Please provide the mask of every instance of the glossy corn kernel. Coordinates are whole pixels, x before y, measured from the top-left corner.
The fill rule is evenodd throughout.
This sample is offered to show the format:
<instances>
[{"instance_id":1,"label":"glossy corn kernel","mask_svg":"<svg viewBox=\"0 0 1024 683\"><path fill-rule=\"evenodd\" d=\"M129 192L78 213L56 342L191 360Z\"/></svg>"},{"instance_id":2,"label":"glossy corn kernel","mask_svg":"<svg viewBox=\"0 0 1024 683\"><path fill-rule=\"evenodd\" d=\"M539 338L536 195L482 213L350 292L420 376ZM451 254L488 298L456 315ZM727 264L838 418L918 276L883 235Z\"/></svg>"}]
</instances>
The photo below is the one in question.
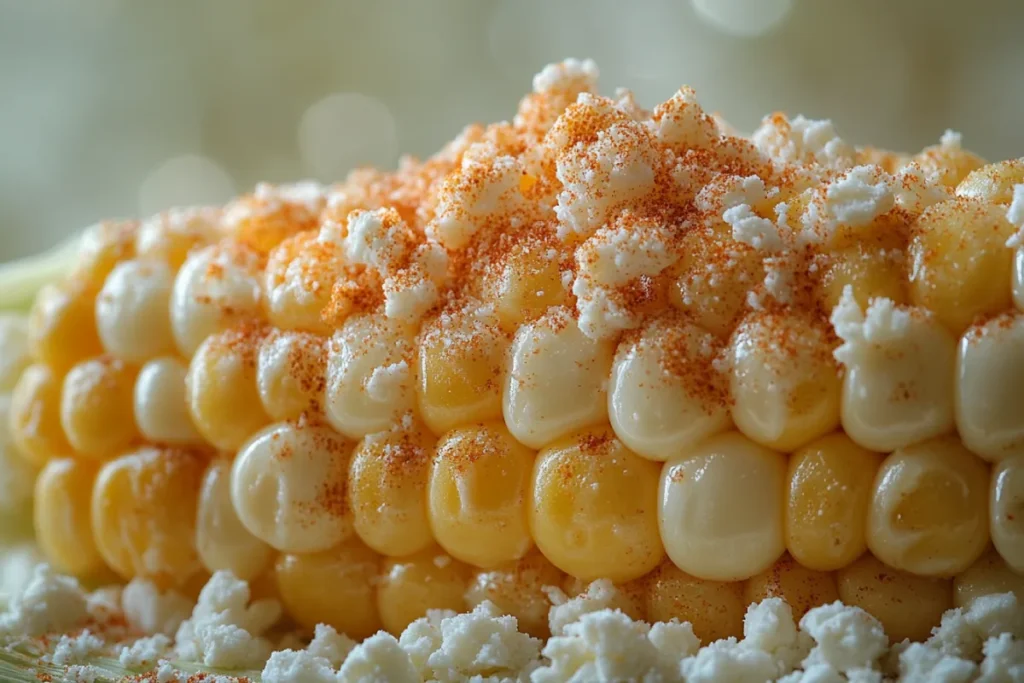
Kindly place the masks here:
<instances>
[{"instance_id":1,"label":"glossy corn kernel","mask_svg":"<svg viewBox=\"0 0 1024 683\"><path fill-rule=\"evenodd\" d=\"M701 579L684 572L670 562L665 562L647 578L646 609L648 617L652 622L667 621L674 618L691 623L695 634L705 643L724 638L742 636L744 617L748 603L744 595L744 587L742 582L724 582Z\"/></svg>"},{"instance_id":2,"label":"glossy corn kernel","mask_svg":"<svg viewBox=\"0 0 1024 683\"><path fill-rule=\"evenodd\" d=\"M430 466L436 441L423 426L411 423L408 428L400 428L367 436L356 447L349 466L348 491L354 529L366 545L385 556L402 557L424 550L434 542L430 527L427 503Z\"/></svg>"},{"instance_id":3,"label":"glossy corn kernel","mask_svg":"<svg viewBox=\"0 0 1024 683\"><path fill-rule=\"evenodd\" d=\"M104 356L80 363L69 370L63 381L60 408L61 424L71 446L80 453L97 458L108 458L118 455L138 438L139 434L133 418L134 388L138 369L116 358Z\"/></svg>"},{"instance_id":4,"label":"glossy corn kernel","mask_svg":"<svg viewBox=\"0 0 1024 683\"><path fill-rule=\"evenodd\" d=\"M1024 404L1019 395L1024 382L1024 314L1013 313L999 316L983 324L970 328L960 340L957 356L956 373L956 420L958 430L965 446L978 455L990 461L996 461L1006 457L1024 454Z\"/></svg>"},{"instance_id":5,"label":"glossy corn kernel","mask_svg":"<svg viewBox=\"0 0 1024 683\"><path fill-rule=\"evenodd\" d=\"M329 334L332 330L321 314L330 304L334 283L344 277L344 262L339 249L334 243L317 239L317 231L309 231L296 235L285 240L270 252L265 272L264 284L267 315L270 323L277 328L292 330L302 330L320 334Z\"/></svg>"},{"instance_id":6,"label":"glossy corn kernel","mask_svg":"<svg viewBox=\"0 0 1024 683\"><path fill-rule=\"evenodd\" d=\"M263 407L267 414L275 420L287 420L297 418L304 414L311 416L322 415L325 397L326 339L310 333L276 330L272 330L260 343L257 361L256 384Z\"/></svg>"},{"instance_id":7,"label":"glossy corn kernel","mask_svg":"<svg viewBox=\"0 0 1024 683\"><path fill-rule=\"evenodd\" d=\"M197 350L191 361L186 379L186 397L189 413L195 426L206 441L220 450L231 451L239 449L253 434L271 420L264 410L257 386L257 363L259 348L265 333L261 328L243 326L223 331L208 337Z\"/></svg>"},{"instance_id":8,"label":"glossy corn kernel","mask_svg":"<svg viewBox=\"0 0 1024 683\"><path fill-rule=\"evenodd\" d=\"M80 361L102 353L102 346L97 332L94 310L96 290L83 281L71 279L61 284L44 286L37 295L29 315L28 330L29 345L34 358L62 373Z\"/></svg>"},{"instance_id":9,"label":"glossy corn kernel","mask_svg":"<svg viewBox=\"0 0 1024 683\"><path fill-rule=\"evenodd\" d=\"M186 380L188 369L184 363L173 357L153 359L142 367L136 379L133 394L134 419L142 435L152 442L176 445L201 445L203 441L196 428L189 413L186 398Z\"/></svg>"},{"instance_id":10,"label":"glossy corn kernel","mask_svg":"<svg viewBox=\"0 0 1024 683\"><path fill-rule=\"evenodd\" d=\"M940 144L928 147L913 157L912 161L918 164L925 173L930 175L944 185L950 187L955 187L964 180L974 175L980 167L984 167L985 161L977 155L963 148L958 144Z\"/></svg>"},{"instance_id":11,"label":"glossy corn kernel","mask_svg":"<svg viewBox=\"0 0 1024 683\"><path fill-rule=\"evenodd\" d=\"M662 471L658 496L658 515L662 540L669 558L682 570L699 578L721 581L742 580L761 572L771 565L785 550L783 527L786 473L786 457L761 446L736 432L730 432L707 439L684 456L666 462Z\"/></svg>"},{"instance_id":12,"label":"glossy corn kernel","mask_svg":"<svg viewBox=\"0 0 1024 683\"><path fill-rule=\"evenodd\" d=\"M955 334L960 334L979 316L995 314L1010 307L1012 303L1011 280L1012 252L1005 244L1015 230L1007 220L1005 208L966 199L956 199L937 204L927 209L912 226L912 237L908 252L910 263L910 302L928 309Z\"/></svg>"},{"instance_id":13,"label":"glossy corn kernel","mask_svg":"<svg viewBox=\"0 0 1024 683\"><path fill-rule=\"evenodd\" d=\"M533 539L543 554L562 571L587 581L603 578L622 583L637 578L656 567L665 553L658 531L657 495L659 466L632 453L619 442L609 428L596 428L559 441L538 453L530 490L529 517Z\"/></svg>"},{"instance_id":14,"label":"glossy corn kernel","mask_svg":"<svg viewBox=\"0 0 1024 683\"><path fill-rule=\"evenodd\" d=\"M56 458L49 461L40 472L35 483L34 518L35 538L46 558L57 570L76 576L88 576L96 573L106 567L96 547L92 534L90 505L92 488L96 477L98 466L85 460L68 458Z\"/></svg>"},{"instance_id":15,"label":"glossy corn kernel","mask_svg":"<svg viewBox=\"0 0 1024 683\"><path fill-rule=\"evenodd\" d=\"M748 316L733 335L730 352L731 374L732 418L739 430L758 443L780 451L789 451L831 431L839 425L841 382L826 331L810 319L788 314L761 313Z\"/></svg>"},{"instance_id":16,"label":"glossy corn kernel","mask_svg":"<svg viewBox=\"0 0 1024 683\"><path fill-rule=\"evenodd\" d=\"M504 263L491 293L496 298L495 311L505 328L513 329L544 314L550 307L563 305L568 293L562 283L556 242L549 233L538 240L524 240L514 246Z\"/></svg>"},{"instance_id":17,"label":"glossy corn kernel","mask_svg":"<svg viewBox=\"0 0 1024 683\"><path fill-rule=\"evenodd\" d=\"M988 506L989 471L984 463L964 448L956 437L945 437L901 449L887 457L876 476L872 501L867 520L867 543L873 554L891 567L926 576L949 576L964 570L982 554L989 540Z\"/></svg>"},{"instance_id":18,"label":"glossy corn kernel","mask_svg":"<svg viewBox=\"0 0 1024 683\"><path fill-rule=\"evenodd\" d=\"M61 426L60 413L61 387L60 379L47 365L35 364L28 367L22 374L12 393L8 416L8 425L10 437L19 454L30 463L41 467L49 458L71 454L71 450Z\"/></svg>"},{"instance_id":19,"label":"glossy corn kernel","mask_svg":"<svg viewBox=\"0 0 1024 683\"><path fill-rule=\"evenodd\" d=\"M527 503L535 453L514 440L502 423L493 422L454 430L439 439L431 466L428 488L428 512L433 535L444 549L458 559L481 568L489 568L521 558L532 546L527 517Z\"/></svg>"},{"instance_id":20,"label":"glossy corn kernel","mask_svg":"<svg viewBox=\"0 0 1024 683\"><path fill-rule=\"evenodd\" d=\"M539 638L549 636L549 614L551 603L546 588L561 586L566 575L535 549L518 560L492 569L477 572L470 581L465 596L469 606L475 606L487 599L495 604L502 613L516 617L519 630Z\"/></svg>"},{"instance_id":21,"label":"glossy corn kernel","mask_svg":"<svg viewBox=\"0 0 1024 683\"><path fill-rule=\"evenodd\" d=\"M576 322L565 308L553 308L536 321L518 328L510 352L510 364L503 390L503 416L509 430L517 440L533 448L540 448L583 427L603 422L607 417L606 385L612 363L613 346L610 342L592 340L583 335Z\"/></svg>"},{"instance_id":22,"label":"glossy corn kernel","mask_svg":"<svg viewBox=\"0 0 1024 683\"><path fill-rule=\"evenodd\" d=\"M943 613L953 606L952 581L948 579L923 577L897 570L885 565L869 553L865 553L862 557L852 564L838 571L836 575L839 596L844 604L862 608L881 622L892 643L908 638L917 641L926 640L934 626L939 624Z\"/></svg>"},{"instance_id":23,"label":"glossy corn kernel","mask_svg":"<svg viewBox=\"0 0 1024 683\"><path fill-rule=\"evenodd\" d=\"M241 522L233 505L231 494L231 460L221 457L211 461L203 477L198 502L196 524L196 549L204 568L211 573L221 570L231 571L236 577L250 581L264 574L271 562L273 554L272 548L262 540L252 535Z\"/></svg>"},{"instance_id":24,"label":"glossy corn kernel","mask_svg":"<svg viewBox=\"0 0 1024 683\"><path fill-rule=\"evenodd\" d=\"M991 537L996 549L1008 564L1016 571L1024 573L1024 455L1005 459L993 466L991 485L989 495L989 509Z\"/></svg>"},{"instance_id":25,"label":"glossy corn kernel","mask_svg":"<svg viewBox=\"0 0 1024 683\"><path fill-rule=\"evenodd\" d=\"M175 353L175 345L169 318L169 302L174 274L164 262L129 260L120 263L113 269L96 297L95 315L98 334L106 351L123 360L134 363L142 363L154 357Z\"/></svg>"},{"instance_id":26,"label":"glossy corn kernel","mask_svg":"<svg viewBox=\"0 0 1024 683\"><path fill-rule=\"evenodd\" d=\"M133 256L135 252L135 242L139 225L134 221L103 221L86 228L80 239L77 258L72 271L72 277L87 283L94 288L99 288L118 263Z\"/></svg>"},{"instance_id":27,"label":"glossy corn kernel","mask_svg":"<svg viewBox=\"0 0 1024 683\"><path fill-rule=\"evenodd\" d=\"M136 238L136 254L140 258L165 262L174 272L178 270L191 252L218 240L223 234L220 223L221 211L219 207L174 208L144 221L140 226Z\"/></svg>"},{"instance_id":28,"label":"glossy corn kernel","mask_svg":"<svg viewBox=\"0 0 1024 683\"><path fill-rule=\"evenodd\" d=\"M452 558L438 548L429 548L414 555L402 558L387 558L382 561L377 587L377 606L383 628L393 634L399 634L413 621L425 616L428 610L452 610L456 612L465 612L467 607L464 595L471 576L471 568Z\"/></svg>"},{"instance_id":29,"label":"glossy corn kernel","mask_svg":"<svg viewBox=\"0 0 1024 683\"><path fill-rule=\"evenodd\" d=\"M853 562L867 549L866 522L874 488L874 478L884 457L856 445L843 433L834 433L814 441L792 455L788 463L785 518L785 540L790 554L803 566L820 571L836 570Z\"/></svg>"},{"instance_id":30,"label":"glossy corn kernel","mask_svg":"<svg viewBox=\"0 0 1024 683\"><path fill-rule=\"evenodd\" d=\"M224 226L238 241L264 253L269 251L289 236L316 228L320 211L324 204L323 188L312 182L301 182L292 184L276 186L261 182L252 193L234 199L225 207L223 218Z\"/></svg>"},{"instance_id":31,"label":"glossy corn kernel","mask_svg":"<svg viewBox=\"0 0 1024 683\"><path fill-rule=\"evenodd\" d=\"M745 583L744 594L746 604L759 602L767 598L776 597L783 598L790 606L797 621L808 611L814 607L834 603L839 597L834 573L809 569L786 554L764 571L752 577Z\"/></svg>"},{"instance_id":32,"label":"glossy corn kernel","mask_svg":"<svg viewBox=\"0 0 1024 683\"><path fill-rule=\"evenodd\" d=\"M105 463L100 470L92 491L91 507L93 536L100 554L111 568L127 580L137 576L151 579L163 586L182 586L202 569L196 549L196 513L205 459L193 452L178 449L145 447Z\"/></svg>"},{"instance_id":33,"label":"glossy corn kernel","mask_svg":"<svg viewBox=\"0 0 1024 683\"><path fill-rule=\"evenodd\" d=\"M279 423L258 433L241 448L234 460L231 476L231 498L241 523L251 534L280 551L291 553L309 553L327 550L353 536L352 517L349 507L347 478L353 444L325 426Z\"/></svg>"},{"instance_id":34,"label":"glossy corn kernel","mask_svg":"<svg viewBox=\"0 0 1024 683\"><path fill-rule=\"evenodd\" d=\"M467 311L461 311L453 314L444 313L425 324L418 345L418 371L417 388L420 413L427 426L437 435L461 425L502 418L502 380L504 376L509 340L505 333L491 321Z\"/></svg>"},{"instance_id":35,"label":"glossy corn kernel","mask_svg":"<svg viewBox=\"0 0 1024 683\"><path fill-rule=\"evenodd\" d=\"M1024 248L1018 248L1014 254L1014 259L1012 279L1012 294L1014 303L1018 311L1024 311Z\"/></svg>"},{"instance_id":36,"label":"glossy corn kernel","mask_svg":"<svg viewBox=\"0 0 1024 683\"><path fill-rule=\"evenodd\" d=\"M902 249L904 245L895 229L890 235L884 234L880 239L832 250L825 255L819 267L820 276L817 285L817 297L825 311L832 311L840 301L846 287L850 287L853 295L859 306L866 309L873 298L885 298L897 304L905 304L909 298L906 277L906 264Z\"/></svg>"},{"instance_id":37,"label":"glossy corn kernel","mask_svg":"<svg viewBox=\"0 0 1024 683\"><path fill-rule=\"evenodd\" d=\"M726 377L715 369L713 363L721 345L711 334L674 317L656 319L643 328L635 339L619 345L611 372L608 409L611 425L619 439L636 453L649 459L663 461L681 454L704 438L727 429L730 423L728 404L728 385Z\"/></svg>"},{"instance_id":38,"label":"glossy corn kernel","mask_svg":"<svg viewBox=\"0 0 1024 683\"><path fill-rule=\"evenodd\" d=\"M378 556L359 542L354 540L326 551L304 554L284 554L279 556L275 564L275 575L279 596L288 613L298 624L311 631L317 624L325 623L354 639L366 638L381 628L381 620L377 605L376 584L379 575L380 561Z\"/></svg>"},{"instance_id":39,"label":"glossy corn kernel","mask_svg":"<svg viewBox=\"0 0 1024 683\"><path fill-rule=\"evenodd\" d=\"M39 468L33 463L19 455L11 437L10 422L11 395L0 394L0 479L5 494L0 497L0 539L13 540L31 535L33 511L33 483L38 475Z\"/></svg>"},{"instance_id":40,"label":"glossy corn kernel","mask_svg":"<svg viewBox=\"0 0 1024 683\"><path fill-rule=\"evenodd\" d=\"M1007 205L1012 201L1014 185L1024 183L1024 158L1017 158L989 164L973 170L957 185L956 192L958 196L989 203Z\"/></svg>"},{"instance_id":41,"label":"glossy corn kernel","mask_svg":"<svg viewBox=\"0 0 1024 683\"><path fill-rule=\"evenodd\" d=\"M955 576L953 584L953 602L956 607L968 607L979 597L997 594L1014 593L1019 601L1024 599L1024 573L1015 571L996 552L989 550L965 571Z\"/></svg>"}]
</instances>

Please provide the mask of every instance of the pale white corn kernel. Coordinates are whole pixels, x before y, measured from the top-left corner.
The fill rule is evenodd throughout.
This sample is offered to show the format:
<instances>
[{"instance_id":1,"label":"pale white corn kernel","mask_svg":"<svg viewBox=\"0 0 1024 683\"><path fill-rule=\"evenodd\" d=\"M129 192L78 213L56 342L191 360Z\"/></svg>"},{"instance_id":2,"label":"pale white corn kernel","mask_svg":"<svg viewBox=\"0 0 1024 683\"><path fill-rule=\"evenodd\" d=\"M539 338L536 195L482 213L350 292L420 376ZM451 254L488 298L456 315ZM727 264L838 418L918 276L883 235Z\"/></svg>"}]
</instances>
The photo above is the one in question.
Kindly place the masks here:
<instances>
[{"instance_id":1,"label":"pale white corn kernel","mask_svg":"<svg viewBox=\"0 0 1024 683\"><path fill-rule=\"evenodd\" d=\"M107 278L96 299L96 321L98 334L106 351L128 362L141 363L158 356L174 353L175 345L169 314L169 301L175 275L163 261L127 260L116 265Z\"/></svg>"},{"instance_id":2,"label":"pale white corn kernel","mask_svg":"<svg viewBox=\"0 0 1024 683\"><path fill-rule=\"evenodd\" d=\"M1024 400L1020 400L1024 383L1024 314L1002 314L979 326L969 328L959 342L956 371L956 419L958 430L965 445L979 456L991 461L1014 455L1024 454Z\"/></svg>"},{"instance_id":3,"label":"pale white corn kernel","mask_svg":"<svg viewBox=\"0 0 1024 683\"><path fill-rule=\"evenodd\" d=\"M640 456L662 461L677 456L704 438L727 429L730 423L727 378L714 368L713 359L720 346L713 335L695 326L686 324L673 316L654 320L644 327L637 338L620 344L612 368L608 399L608 409L611 425L619 439Z\"/></svg>"},{"instance_id":4,"label":"pale white corn kernel","mask_svg":"<svg viewBox=\"0 0 1024 683\"><path fill-rule=\"evenodd\" d=\"M28 336L28 324L26 316L4 313L0 315L0 392L7 393L12 391L20 376L23 369L29 364L30 358Z\"/></svg>"},{"instance_id":5,"label":"pale white corn kernel","mask_svg":"<svg viewBox=\"0 0 1024 683\"><path fill-rule=\"evenodd\" d=\"M1024 311L1024 248L1018 248L1014 254L1014 258L1012 276L1012 292L1015 305L1018 310Z\"/></svg>"},{"instance_id":6,"label":"pale white corn kernel","mask_svg":"<svg viewBox=\"0 0 1024 683\"><path fill-rule=\"evenodd\" d=\"M395 424L401 416L414 408L416 400L414 360L414 330L405 324L376 313L350 317L328 343L326 412L328 420L342 434L357 439L368 434L384 430Z\"/></svg>"},{"instance_id":7,"label":"pale white corn kernel","mask_svg":"<svg viewBox=\"0 0 1024 683\"><path fill-rule=\"evenodd\" d=\"M1024 573L1024 454L1005 459L994 465L989 495L990 531L995 548L1007 563L1016 571Z\"/></svg>"},{"instance_id":8,"label":"pale white corn kernel","mask_svg":"<svg viewBox=\"0 0 1024 683\"><path fill-rule=\"evenodd\" d=\"M569 311L564 308L553 308L539 319L520 328L511 344L510 367L505 379L503 395L503 414L508 429L517 440L532 448L539 448L578 429L602 422L607 412L606 386L612 362L614 348L611 342L590 339L583 334Z\"/></svg>"},{"instance_id":9,"label":"pale white corn kernel","mask_svg":"<svg viewBox=\"0 0 1024 683\"><path fill-rule=\"evenodd\" d=\"M299 329L328 335L332 329L323 319L321 314L330 303L334 283L343 278L346 263L338 245L332 241L317 239L317 231L307 231L285 239L269 253L264 282L268 319L276 327L286 329Z\"/></svg>"},{"instance_id":10,"label":"pale white corn kernel","mask_svg":"<svg viewBox=\"0 0 1024 683\"><path fill-rule=\"evenodd\" d=\"M305 553L326 550L353 536L353 529L347 497L347 476L352 444L327 427L283 423L271 426L255 435L239 452L235 459L231 475L231 497L240 521L250 533L282 552Z\"/></svg>"},{"instance_id":11,"label":"pale white corn kernel","mask_svg":"<svg viewBox=\"0 0 1024 683\"><path fill-rule=\"evenodd\" d=\"M320 414L323 410L326 363L326 340L322 337L309 333L281 330L274 330L261 341L257 361L256 381L261 401L268 415L277 421L297 418L304 413Z\"/></svg>"},{"instance_id":12,"label":"pale white corn kernel","mask_svg":"<svg viewBox=\"0 0 1024 683\"><path fill-rule=\"evenodd\" d=\"M659 488L659 526L667 554L676 566L698 578L722 581L732 581L746 579L766 569L784 552L784 508L787 464L785 456L761 446L738 432L728 432L706 440L684 456L665 462Z\"/></svg>"},{"instance_id":13,"label":"pale white corn kernel","mask_svg":"<svg viewBox=\"0 0 1024 683\"><path fill-rule=\"evenodd\" d=\"M212 460L203 477L197 510L196 527L196 548L200 559L206 569L211 573L222 570L229 570L238 578L250 581L261 575L269 566L273 553L272 548L263 541L251 534L240 521L232 502L231 491L232 462L223 457Z\"/></svg>"},{"instance_id":14,"label":"pale white corn kernel","mask_svg":"<svg viewBox=\"0 0 1024 683\"><path fill-rule=\"evenodd\" d=\"M1019 601L1024 600L1024 573L1014 571L997 552L989 550L966 570L955 577L953 584L953 598L955 607L969 608L976 599L983 596L1010 593L1014 593Z\"/></svg>"},{"instance_id":15,"label":"pale white corn kernel","mask_svg":"<svg viewBox=\"0 0 1024 683\"><path fill-rule=\"evenodd\" d=\"M140 431L149 441L177 445L201 445L203 441L193 423L187 407L185 383L188 368L181 360L171 357L153 359L145 364L140 371L134 387L134 416Z\"/></svg>"}]
</instances>

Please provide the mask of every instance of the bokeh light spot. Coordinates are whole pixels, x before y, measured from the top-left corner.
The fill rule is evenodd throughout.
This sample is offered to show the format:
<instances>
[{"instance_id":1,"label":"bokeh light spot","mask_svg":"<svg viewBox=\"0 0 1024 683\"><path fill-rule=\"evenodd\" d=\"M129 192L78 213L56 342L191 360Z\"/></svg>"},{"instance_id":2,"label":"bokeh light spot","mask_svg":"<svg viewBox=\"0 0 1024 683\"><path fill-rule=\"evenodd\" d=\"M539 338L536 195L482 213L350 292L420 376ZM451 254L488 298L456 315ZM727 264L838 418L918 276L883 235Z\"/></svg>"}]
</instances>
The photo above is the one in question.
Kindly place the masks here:
<instances>
[{"instance_id":1,"label":"bokeh light spot","mask_svg":"<svg viewBox=\"0 0 1024 683\"><path fill-rule=\"evenodd\" d=\"M366 165L389 167L393 165L398 154L398 138L395 120L388 106L378 99L359 93L347 92L331 94L314 103L304 113L298 126L298 144L303 161L312 173L325 181L339 180L352 168Z\"/></svg>"},{"instance_id":2,"label":"bokeh light spot","mask_svg":"<svg viewBox=\"0 0 1024 683\"><path fill-rule=\"evenodd\" d=\"M223 203L236 192L230 175L212 159L198 155L182 155L168 159L148 173L139 188L139 208L141 216L149 216L170 207L215 204Z\"/></svg>"},{"instance_id":3,"label":"bokeh light spot","mask_svg":"<svg viewBox=\"0 0 1024 683\"><path fill-rule=\"evenodd\" d=\"M762 35L767 33L782 23L792 8L794 0L691 0L699 17L721 31L738 36L751 37Z\"/></svg>"}]
</instances>

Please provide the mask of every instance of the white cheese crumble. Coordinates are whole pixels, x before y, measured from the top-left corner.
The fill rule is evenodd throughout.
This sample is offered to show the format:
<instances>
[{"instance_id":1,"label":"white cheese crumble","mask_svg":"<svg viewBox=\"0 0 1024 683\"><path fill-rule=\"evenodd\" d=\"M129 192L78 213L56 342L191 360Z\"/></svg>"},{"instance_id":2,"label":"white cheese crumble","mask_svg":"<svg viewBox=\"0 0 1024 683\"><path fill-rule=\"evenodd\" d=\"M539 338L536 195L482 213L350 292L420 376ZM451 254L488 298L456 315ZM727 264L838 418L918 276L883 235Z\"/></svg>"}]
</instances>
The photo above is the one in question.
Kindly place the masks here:
<instances>
[{"instance_id":1,"label":"white cheese crumble","mask_svg":"<svg viewBox=\"0 0 1024 683\"><path fill-rule=\"evenodd\" d=\"M341 667L338 673L338 683L421 683L420 675L409 656L400 646L399 641L386 632L379 632L354 648Z\"/></svg>"},{"instance_id":2,"label":"white cheese crumble","mask_svg":"<svg viewBox=\"0 0 1024 683\"><path fill-rule=\"evenodd\" d=\"M121 605L126 620L130 627L137 631L147 634L156 634L173 635L192 612L194 603L186 597L172 590L161 592L155 584L146 579L136 578L127 584L121 595Z\"/></svg>"},{"instance_id":3,"label":"white cheese crumble","mask_svg":"<svg viewBox=\"0 0 1024 683\"><path fill-rule=\"evenodd\" d=\"M799 115L790 121L784 116L776 114L765 118L759 128L752 134L751 139L757 148L777 163L786 164L797 162L807 163L814 162L830 168L843 168L851 165L855 157L855 149L841 139L830 120L815 120Z\"/></svg>"},{"instance_id":4,"label":"white cheese crumble","mask_svg":"<svg viewBox=\"0 0 1024 683\"><path fill-rule=\"evenodd\" d=\"M816 664L825 664L842 673L855 669L871 669L888 649L889 643L881 624L872 616L858 607L849 607L838 602L814 608L807 612L800 622L800 628L814 639L816 644L802 663L805 669Z\"/></svg>"},{"instance_id":5,"label":"white cheese crumble","mask_svg":"<svg viewBox=\"0 0 1024 683\"><path fill-rule=\"evenodd\" d=\"M524 170L519 160L510 156L498 155L492 143L477 143L470 148L464 157L460 171L449 176L439 195L436 217L428 228L428 233L447 249L460 249L465 247L489 218L508 215L523 204L523 197L520 191L520 183Z\"/></svg>"},{"instance_id":6,"label":"white cheese crumble","mask_svg":"<svg viewBox=\"0 0 1024 683\"><path fill-rule=\"evenodd\" d=\"M599 71L595 62L591 59L580 60L576 59L568 59L561 62L547 65L538 73L534 76L532 84L534 92L540 94L563 90L588 91L595 89L599 75Z\"/></svg>"},{"instance_id":7,"label":"white cheese crumble","mask_svg":"<svg viewBox=\"0 0 1024 683\"><path fill-rule=\"evenodd\" d=\"M172 644L170 638L162 634L158 634L148 637L140 638L122 648L118 654L119 663L126 668L140 668L151 666L166 655Z\"/></svg>"},{"instance_id":8,"label":"white cheese crumble","mask_svg":"<svg viewBox=\"0 0 1024 683\"><path fill-rule=\"evenodd\" d=\"M759 250L772 253L783 249L785 245L779 224L756 214L749 204L741 204L728 209L724 212L722 218L732 229L732 235L735 240Z\"/></svg>"},{"instance_id":9,"label":"white cheese crumble","mask_svg":"<svg viewBox=\"0 0 1024 683\"><path fill-rule=\"evenodd\" d=\"M50 661L57 666L66 666L82 662L102 650L105 644L103 639L86 629L77 636L61 635L53 653L49 657Z\"/></svg>"},{"instance_id":10,"label":"white cheese crumble","mask_svg":"<svg viewBox=\"0 0 1024 683\"><path fill-rule=\"evenodd\" d=\"M812 198L801 217L802 235L808 243L822 243L831 238L838 228L855 228L870 225L876 218L890 211L896 205L892 178L875 166L856 166L836 180L826 185L824 191L818 190L812 193Z\"/></svg>"},{"instance_id":11,"label":"white cheese crumble","mask_svg":"<svg viewBox=\"0 0 1024 683\"><path fill-rule=\"evenodd\" d=\"M1024 184L1015 184L1013 190L1012 200L1006 214L1007 219L1017 230L1007 241L1006 246L1012 248L1024 245Z\"/></svg>"},{"instance_id":12,"label":"white cheese crumble","mask_svg":"<svg viewBox=\"0 0 1024 683\"><path fill-rule=\"evenodd\" d=\"M69 631L85 622L89 618L86 595L76 579L55 574L48 565L40 564L35 567L32 577L22 592L14 597L6 613L0 615L0 634L34 637L49 633Z\"/></svg>"},{"instance_id":13,"label":"white cheese crumble","mask_svg":"<svg viewBox=\"0 0 1024 683\"><path fill-rule=\"evenodd\" d=\"M683 87L676 92L673 97L656 107L652 113L651 125L658 139L667 145L679 148L698 148L707 146L712 140L718 137L717 127L713 119L706 114L697 100L695 91L688 87Z\"/></svg>"},{"instance_id":14,"label":"white cheese crumble","mask_svg":"<svg viewBox=\"0 0 1024 683\"><path fill-rule=\"evenodd\" d=\"M372 400L384 404L391 404L403 393L410 376L410 369L407 361L403 360L398 362L374 368L366 381L365 389L368 397Z\"/></svg>"},{"instance_id":15,"label":"white cheese crumble","mask_svg":"<svg viewBox=\"0 0 1024 683\"><path fill-rule=\"evenodd\" d=\"M952 197L952 193L947 187L928 177L920 165L915 161L896 172L892 185L896 206L917 215L933 205Z\"/></svg>"},{"instance_id":16,"label":"white cheese crumble","mask_svg":"<svg viewBox=\"0 0 1024 683\"><path fill-rule=\"evenodd\" d=\"M261 682L266 683L336 683L338 679L336 673L327 659L313 655L307 651L281 650L272 653L263 668L261 674Z\"/></svg>"},{"instance_id":17,"label":"white cheese crumble","mask_svg":"<svg viewBox=\"0 0 1024 683\"><path fill-rule=\"evenodd\" d=\"M832 352L837 361L848 365L871 351L872 346L889 344L906 338L912 329L913 317L909 311L898 306L890 299L882 297L872 299L865 314L854 297L852 286L846 285L839 301L829 317L837 336L844 342Z\"/></svg>"}]
</instances>

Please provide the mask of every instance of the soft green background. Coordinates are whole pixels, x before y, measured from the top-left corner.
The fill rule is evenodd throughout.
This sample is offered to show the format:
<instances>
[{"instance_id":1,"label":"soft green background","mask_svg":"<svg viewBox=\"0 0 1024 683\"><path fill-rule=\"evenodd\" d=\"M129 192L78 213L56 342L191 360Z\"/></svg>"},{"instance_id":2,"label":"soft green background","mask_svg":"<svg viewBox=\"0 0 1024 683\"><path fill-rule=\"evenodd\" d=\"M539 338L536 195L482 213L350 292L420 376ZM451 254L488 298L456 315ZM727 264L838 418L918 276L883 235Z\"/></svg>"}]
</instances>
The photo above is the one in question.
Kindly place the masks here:
<instances>
[{"instance_id":1,"label":"soft green background","mask_svg":"<svg viewBox=\"0 0 1024 683\"><path fill-rule=\"evenodd\" d=\"M469 121L508 118L540 66L566 56L593 56L601 65L605 90L630 86L647 105L666 98L680 83L694 85L704 103L747 130L773 108L834 119L848 139L914 150L935 141L947 126L963 131L965 143L991 158L1024 155L1024 41L1024 2L1012 0L537 0L0 0L0 260L38 252L99 217L153 212L169 204L221 200L261 179L337 178L356 163L392 164L400 150L427 155Z\"/></svg>"}]
</instances>

